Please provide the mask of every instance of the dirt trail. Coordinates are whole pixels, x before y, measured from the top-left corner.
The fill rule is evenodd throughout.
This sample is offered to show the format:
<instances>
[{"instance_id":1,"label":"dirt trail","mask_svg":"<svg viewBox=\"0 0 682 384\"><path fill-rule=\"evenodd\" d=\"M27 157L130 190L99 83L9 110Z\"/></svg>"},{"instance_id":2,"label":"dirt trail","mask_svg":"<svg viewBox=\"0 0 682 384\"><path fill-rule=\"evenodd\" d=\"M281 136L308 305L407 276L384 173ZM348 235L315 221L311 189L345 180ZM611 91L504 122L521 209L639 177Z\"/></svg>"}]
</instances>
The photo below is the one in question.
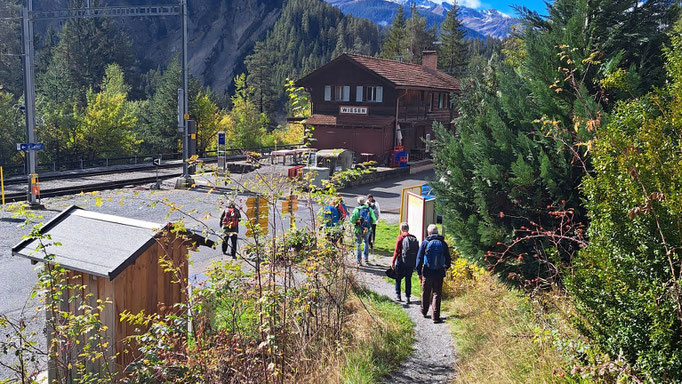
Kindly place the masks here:
<instances>
[{"instance_id":1,"label":"dirt trail","mask_svg":"<svg viewBox=\"0 0 682 384\"><path fill-rule=\"evenodd\" d=\"M412 303L408 306L404 301L400 303L415 325L415 336L414 351L395 373L386 379L384 383L450 383L454 377L454 369L456 356L449 327L446 323L434 324L430 318L423 318L420 309L421 298L413 296L412 294ZM359 279L370 289L380 294L395 298L394 285L388 282L383 278L384 272L390 264L390 257L370 256L371 265L361 267L358 274ZM405 299L403 284L403 300ZM440 316L446 318L445 313Z\"/></svg>"}]
</instances>

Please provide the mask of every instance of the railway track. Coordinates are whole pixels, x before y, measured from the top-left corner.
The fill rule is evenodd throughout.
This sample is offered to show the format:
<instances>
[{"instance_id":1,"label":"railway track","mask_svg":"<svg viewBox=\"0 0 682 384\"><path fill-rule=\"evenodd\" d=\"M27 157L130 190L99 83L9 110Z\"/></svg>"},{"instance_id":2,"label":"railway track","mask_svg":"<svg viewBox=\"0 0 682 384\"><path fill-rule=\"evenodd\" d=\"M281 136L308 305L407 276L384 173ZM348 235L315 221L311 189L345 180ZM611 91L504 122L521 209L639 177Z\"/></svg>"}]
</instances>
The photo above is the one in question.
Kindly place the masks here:
<instances>
[{"instance_id":1,"label":"railway track","mask_svg":"<svg viewBox=\"0 0 682 384\"><path fill-rule=\"evenodd\" d=\"M128 186L132 186L156 183L157 177L155 176L134 177L134 178L118 180L111 180L86 184L66 186L62 187L53 187L41 191L40 198L78 194L82 192L89 192L122 188ZM5 194L5 201L10 202L27 201L27 195L26 190L19 192L11 192ZM167 173L158 176L158 180L163 180L175 178L182 175L182 169L179 167L177 172ZM121 173L121 171L116 172L108 172L103 174Z\"/></svg>"}]
</instances>

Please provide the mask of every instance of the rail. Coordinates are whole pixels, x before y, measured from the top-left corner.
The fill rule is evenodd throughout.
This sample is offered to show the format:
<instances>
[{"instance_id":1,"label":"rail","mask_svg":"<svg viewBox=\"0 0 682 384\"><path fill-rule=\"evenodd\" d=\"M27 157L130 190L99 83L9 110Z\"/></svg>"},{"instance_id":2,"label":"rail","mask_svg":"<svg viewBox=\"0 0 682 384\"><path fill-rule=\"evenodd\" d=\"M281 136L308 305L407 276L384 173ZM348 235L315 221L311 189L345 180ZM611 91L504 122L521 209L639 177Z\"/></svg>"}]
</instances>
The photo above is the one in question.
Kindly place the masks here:
<instances>
[{"instance_id":1,"label":"rail","mask_svg":"<svg viewBox=\"0 0 682 384\"><path fill-rule=\"evenodd\" d=\"M36 168L37 173L52 173L110 167L126 165L153 166L153 160L159 158L163 161L176 160L182 160L182 155L181 151L176 153L167 153L145 154L123 157L119 157L88 159L80 159L72 161L51 162L39 163ZM281 149L290 149L298 147L300 145L288 145L284 146L274 146L250 148L227 148L225 155L229 157L241 156L248 152L256 152L265 155L274 150ZM23 176L27 176L26 164L22 165L3 165L5 178ZM216 150L208 150L199 154L199 158L205 161L209 161L217 159L218 154Z\"/></svg>"}]
</instances>

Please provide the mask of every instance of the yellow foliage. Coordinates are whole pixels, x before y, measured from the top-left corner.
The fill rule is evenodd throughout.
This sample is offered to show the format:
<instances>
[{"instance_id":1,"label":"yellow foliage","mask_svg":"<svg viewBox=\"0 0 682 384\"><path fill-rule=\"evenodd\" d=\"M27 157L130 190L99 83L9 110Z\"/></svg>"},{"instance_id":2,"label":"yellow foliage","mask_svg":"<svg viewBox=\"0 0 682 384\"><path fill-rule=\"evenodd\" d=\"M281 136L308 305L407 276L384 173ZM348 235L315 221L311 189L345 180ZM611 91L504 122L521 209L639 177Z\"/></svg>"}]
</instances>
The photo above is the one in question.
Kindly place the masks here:
<instances>
[{"instance_id":1,"label":"yellow foliage","mask_svg":"<svg viewBox=\"0 0 682 384\"><path fill-rule=\"evenodd\" d=\"M444 281L444 289L443 289L445 297L455 297L464 293L469 286L485 275L485 270L477 265L471 263L466 259L461 257L457 257L450 268L447 271Z\"/></svg>"}]
</instances>

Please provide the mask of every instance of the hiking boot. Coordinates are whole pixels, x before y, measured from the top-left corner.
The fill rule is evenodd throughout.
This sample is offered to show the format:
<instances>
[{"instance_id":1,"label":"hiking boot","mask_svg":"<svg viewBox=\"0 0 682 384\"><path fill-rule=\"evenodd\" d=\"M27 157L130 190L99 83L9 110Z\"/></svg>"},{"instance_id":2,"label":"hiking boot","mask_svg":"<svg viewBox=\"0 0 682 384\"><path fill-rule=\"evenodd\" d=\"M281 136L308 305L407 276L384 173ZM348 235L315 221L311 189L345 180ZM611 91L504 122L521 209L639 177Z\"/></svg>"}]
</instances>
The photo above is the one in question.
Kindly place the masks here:
<instances>
[{"instance_id":1,"label":"hiking boot","mask_svg":"<svg viewBox=\"0 0 682 384\"><path fill-rule=\"evenodd\" d=\"M409 304L407 305L411 304L411 301L410 296L407 296L406 299L406 304Z\"/></svg>"},{"instance_id":2,"label":"hiking boot","mask_svg":"<svg viewBox=\"0 0 682 384\"><path fill-rule=\"evenodd\" d=\"M429 318L430 316L426 313L422 313L424 318Z\"/></svg>"},{"instance_id":3,"label":"hiking boot","mask_svg":"<svg viewBox=\"0 0 682 384\"><path fill-rule=\"evenodd\" d=\"M397 294L396 297L396 301L401 302L402 302L402 299L400 294Z\"/></svg>"}]
</instances>

